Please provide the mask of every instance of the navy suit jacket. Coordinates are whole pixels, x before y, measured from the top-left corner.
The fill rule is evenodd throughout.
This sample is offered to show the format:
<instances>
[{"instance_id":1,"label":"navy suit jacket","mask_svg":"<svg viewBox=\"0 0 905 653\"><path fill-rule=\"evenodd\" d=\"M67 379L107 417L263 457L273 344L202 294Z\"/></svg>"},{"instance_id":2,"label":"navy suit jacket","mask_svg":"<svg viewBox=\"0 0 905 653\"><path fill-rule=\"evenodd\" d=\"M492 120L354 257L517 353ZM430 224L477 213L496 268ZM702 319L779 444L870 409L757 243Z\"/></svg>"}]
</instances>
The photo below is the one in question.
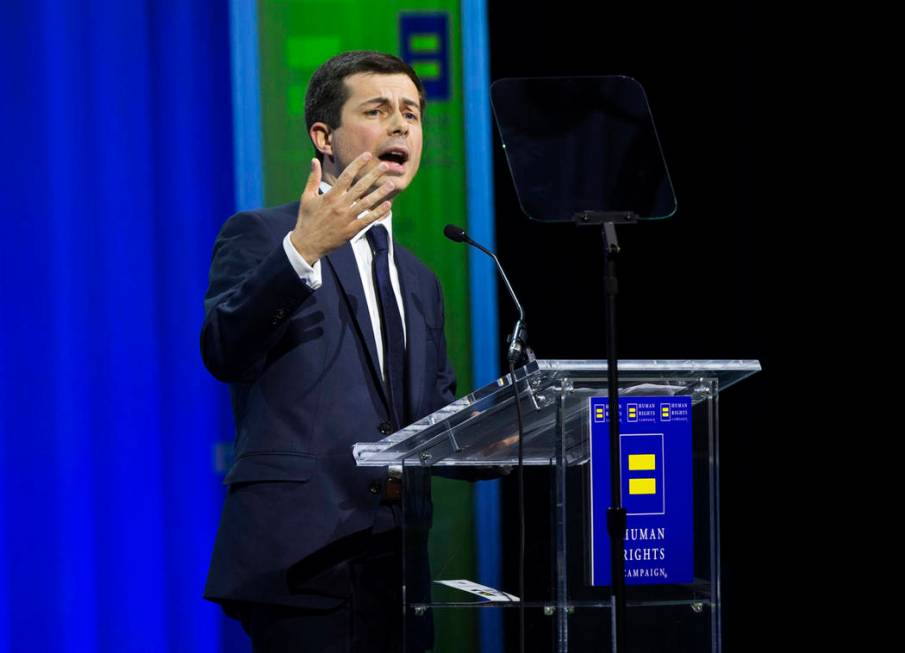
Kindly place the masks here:
<instances>
[{"instance_id":1,"label":"navy suit jacket","mask_svg":"<svg viewBox=\"0 0 905 653\"><path fill-rule=\"evenodd\" d=\"M282 248L283 237L295 226L298 202L284 206L236 214L223 226L214 248L200 344L205 365L217 379L229 383L236 425L235 462L224 482L229 485L204 596L219 602L248 601L308 607L331 607L349 595L346 565L332 565L331 548L353 541L373 526L386 469L356 467L351 451L354 442L379 440L392 431L368 309L351 245L347 244L321 259L322 286L314 292L299 279ZM441 290L435 275L409 252L396 244L395 257L405 309L407 417L414 421L454 400L455 380L447 358ZM304 560L321 560L301 594L288 590L287 570Z\"/></svg>"}]
</instances>

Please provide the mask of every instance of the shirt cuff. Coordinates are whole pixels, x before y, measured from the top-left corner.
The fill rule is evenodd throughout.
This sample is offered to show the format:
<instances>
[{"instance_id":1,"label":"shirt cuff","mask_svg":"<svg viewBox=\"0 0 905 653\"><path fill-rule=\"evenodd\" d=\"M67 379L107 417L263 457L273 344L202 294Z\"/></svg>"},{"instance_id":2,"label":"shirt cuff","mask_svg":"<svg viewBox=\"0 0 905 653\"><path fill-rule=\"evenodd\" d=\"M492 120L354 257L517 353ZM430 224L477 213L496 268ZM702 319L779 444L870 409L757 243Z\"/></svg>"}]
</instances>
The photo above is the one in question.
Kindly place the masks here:
<instances>
[{"instance_id":1,"label":"shirt cuff","mask_svg":"<svg viewBox=\"0 0 905 653\"><path fill-rule=\"evenodd\" d=\"M322 282L320 260L316 261L313 267L308 264L295 248L290 239L291 231L283 238L283 247L291 265L298 275L301 281L305 283L311 290L316 290L321 286Z\"/></svg>"}]
</instances>

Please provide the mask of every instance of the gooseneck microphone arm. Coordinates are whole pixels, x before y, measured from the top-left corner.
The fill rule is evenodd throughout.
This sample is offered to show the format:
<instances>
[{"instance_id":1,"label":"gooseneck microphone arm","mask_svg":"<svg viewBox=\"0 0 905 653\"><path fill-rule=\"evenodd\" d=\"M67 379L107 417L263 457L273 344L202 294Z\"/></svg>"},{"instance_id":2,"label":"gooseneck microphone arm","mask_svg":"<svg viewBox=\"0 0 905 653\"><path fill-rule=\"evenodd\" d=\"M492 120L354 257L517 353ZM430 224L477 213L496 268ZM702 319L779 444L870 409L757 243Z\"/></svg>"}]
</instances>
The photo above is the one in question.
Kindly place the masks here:
<instances>
[{"instance_id":1,"label":"gooseneck microphone arm","mask_svg":"<svg viewBox=\"0 0 905 653\"><path fill-rule=\"evenodd\" d=\"M525 313L512 287L504 270L495 254L480 244L472 240L463 229L454 225L448 224L444 229L444 235L452 241L465 243L483 252L492 258L518 311L519 315L512 333L508 340L507 360L513 365L523 365L529 357L527 346L527 333L525 323Z\"/></svg>"}]
</instances>

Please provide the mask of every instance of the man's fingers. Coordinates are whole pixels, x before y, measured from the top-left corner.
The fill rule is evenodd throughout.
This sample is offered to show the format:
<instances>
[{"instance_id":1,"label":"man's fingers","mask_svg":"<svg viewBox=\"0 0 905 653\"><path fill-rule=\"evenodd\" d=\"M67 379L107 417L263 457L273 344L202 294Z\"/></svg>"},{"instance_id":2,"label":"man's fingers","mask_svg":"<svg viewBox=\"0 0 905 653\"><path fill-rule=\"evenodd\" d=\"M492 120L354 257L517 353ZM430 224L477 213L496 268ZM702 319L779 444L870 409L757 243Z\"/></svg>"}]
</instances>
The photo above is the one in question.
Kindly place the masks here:
<instances>
[{"instance_id":1,"label":"man's fingers","mask_svg":"<svg viewBox=\"0 0 905 653\"><path fill-rule=\"evenodd\" d=\"M385 217L390 211L392 203L390 201L386 201L373 209L364 213L361 217L354 222L355 230L352 235L354 235L373 223Z\"/></svg>"},{"instance_id":2,"label":"man's fingers","mask_svg":"<svg viewBox=\"0 0 905 653\"><path fill-rule=\"evenodd\" d=\"M302 195L312 195L316 194L320 185L322 176L322 171L319 159L313 158L311 164L310 172Z\"/></svg>"},{"instance_id":3,"label":"man's fingers","mask_svg":"<svg viewBox=\"0 0 905 653\"><path fill-rule=\"evenodd\" d=\"M363 208L369 208L373 207L386 197L390 193L395 189L395 184L391 181L387 181L378 188L363 198L360 203Z\"/></svg>"},{"instance_id":4,"label":"man's fingers","mask_svg":"<svg viewBox=\"0 0 905 653\"><path fill-rule=\"evenodd\" d=\"M340 175L337 179L336 187L341 193L347 191L361 170L372 158L371 152L364 152L351 162Z\"/></svg>"},{"instance_id":5,"label":"man's fingers","mask_svg":"<svg viewBox=\"0 0 905 653\"><path fill-rule=\"evenodd\" d=\"M379 179L386 171L389 167L387 163L383 162L377 162L377 165L373 166L367 173L361 176L347 192L348 198L353 202L357 201L372 187L379 183Z\"/></svg>"}]
</instances>

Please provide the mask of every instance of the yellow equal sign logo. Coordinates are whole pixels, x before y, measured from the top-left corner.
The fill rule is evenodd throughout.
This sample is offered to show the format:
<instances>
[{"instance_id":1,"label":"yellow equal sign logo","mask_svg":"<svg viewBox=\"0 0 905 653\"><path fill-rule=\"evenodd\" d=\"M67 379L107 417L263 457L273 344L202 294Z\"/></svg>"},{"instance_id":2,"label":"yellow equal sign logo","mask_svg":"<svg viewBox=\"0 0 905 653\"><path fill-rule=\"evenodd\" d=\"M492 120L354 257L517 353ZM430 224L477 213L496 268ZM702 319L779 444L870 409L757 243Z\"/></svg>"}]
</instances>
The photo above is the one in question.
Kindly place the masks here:
<instances>
[{"instance_id":1,"label":"yellow equal sign logo","mask_svg":"<svg viewBox=\"0 0 905 653\"><path fill-rule=\"evenodd\" d=\"M627 421L631 422L637 421L638 417L638 410L637 405L633 404L627 404L627 414L628 412Z\"/></svg>"},{"instance_id":2,"label":"yellow equal sign logo","mask_svg":"<svg viewBox=\"0 0 905 653\"><path fill-rule=\"evenodd\" d=\"M656 471L656 454L630 454L628 457L628 467L629 471ZM631 478L629 481L629 495L656 495L656 478Z\"/></svg>"},{"instance_id":3,"label":"yellow equal sign logo","mask_svg":"<svg viewBox=\"0 0 905 653\"><path fill-rule=\"evenodd\" d=\"M629 495L656 495L656 478L633 478L629 480Z\"/></svg>"},{"instance_id":4,"label":"yellow equal sign logo","mask_svg":"<svg viewBox=\"0 0 905 653\"><path fill-rule=\"evenodd\" d=\"M605 409L603 405L596 405L594 408L594 418L595 422L601 422L605 420Z\"/></svg>"},{"instance_id":5,"label":"yellow equal sign logo","mask_svg":"<svg viewBox=\"0 0 905 653\"><path fill-rule=\"evenodd\" d=\"M670 421L670 406L667 404L661 404L661 421Z\"/></svg>"}]
</instances>

